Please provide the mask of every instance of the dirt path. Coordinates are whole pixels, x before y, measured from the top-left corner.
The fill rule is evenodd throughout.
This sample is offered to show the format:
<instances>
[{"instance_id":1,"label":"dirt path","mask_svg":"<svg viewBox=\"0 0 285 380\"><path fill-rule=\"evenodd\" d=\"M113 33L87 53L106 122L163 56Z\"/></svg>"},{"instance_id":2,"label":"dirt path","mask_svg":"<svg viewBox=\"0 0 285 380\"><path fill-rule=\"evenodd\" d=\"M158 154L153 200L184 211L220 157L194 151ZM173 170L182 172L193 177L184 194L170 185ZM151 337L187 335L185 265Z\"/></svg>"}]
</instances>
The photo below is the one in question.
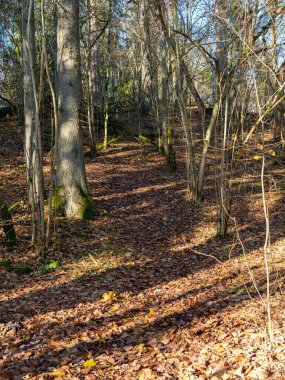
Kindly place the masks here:
<instances>
[{"instance_id":1,"label":"dirt path","mask_svg":"<svg viewBox=\"0 0 285 380\"><path fill-rule=\"evenodd\" d=\"M234 245L234 233L223 241L215 238L215 195L211 187L211 176L207 182L207 200L200 206L191 205L185 197L183 154L178 156L179 172L174 174L169 172L163 160L152 147L134 143L119 145L87 164L88 178L92 195L97 201L100 214L93 222L60 221L57 237L48 257L61 263L56 270L49 272L40 271L34 251L28 251L25 239L13 253L3 250L3 257L11 256L12 264L27 263L34 269L30 275L22 275L3 269L3 290L0 302L0 331L2 335L0 361L0 379L45 379L57 377L65 379L228 379L242 378L280 379L285 351L282 288L284 281L284 266L281 255L284 242L278 228L274 232L272 256L275 295L272 300L274 315L277 350L273 356L265 357L266 337L260 303L244 263L251 263L261 292L265 285L261 247L263 222L256 219L240 231L245 240L246 256L243 256L239 245ZM15 219L18 233L24 237L26 207L22 204ZM254 248L249 238L255 232ZM202 255L214 255L215 259Z\"/></svg>"}]
</instances>

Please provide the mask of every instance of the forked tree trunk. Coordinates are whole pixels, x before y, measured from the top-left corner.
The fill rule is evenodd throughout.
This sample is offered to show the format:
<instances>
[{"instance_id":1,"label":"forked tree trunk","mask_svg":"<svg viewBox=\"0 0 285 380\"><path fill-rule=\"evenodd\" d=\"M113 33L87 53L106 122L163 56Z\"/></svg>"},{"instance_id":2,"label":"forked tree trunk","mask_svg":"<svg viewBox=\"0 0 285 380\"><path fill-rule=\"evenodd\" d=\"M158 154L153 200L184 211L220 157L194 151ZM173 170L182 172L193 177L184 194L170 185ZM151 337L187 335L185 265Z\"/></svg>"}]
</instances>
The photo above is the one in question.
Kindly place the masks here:
<instances>
[{"instance_id":1,"label":"forked tree trunk","mask_svg":"<svg viewBox=\"0 0 285 380\"><path fill-rule=\"evenodd\" d=\"M61 0L58 4L57 9L58 13L57 34L58 96L58 121L59 125L58 138L57 179L57 183L58 187L55 196L56 207L62 206L67 217L75 216L84 219L92 219L94 206L91 198L88 193L85 169L81 129L79 123L79 115L81 99L80 54L79 25L79 0Z\"/></svg>"}]
</instances>

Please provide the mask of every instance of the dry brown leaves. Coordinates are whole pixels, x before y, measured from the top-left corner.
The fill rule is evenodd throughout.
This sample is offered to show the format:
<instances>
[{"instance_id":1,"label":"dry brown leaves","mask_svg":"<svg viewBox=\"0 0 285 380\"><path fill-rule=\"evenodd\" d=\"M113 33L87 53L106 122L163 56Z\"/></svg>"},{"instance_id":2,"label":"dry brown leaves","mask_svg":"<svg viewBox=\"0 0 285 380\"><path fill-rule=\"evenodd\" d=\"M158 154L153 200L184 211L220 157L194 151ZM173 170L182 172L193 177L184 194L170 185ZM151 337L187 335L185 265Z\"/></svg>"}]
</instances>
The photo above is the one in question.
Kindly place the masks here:
<instances>
[{"instance_id":1,"label":"dry brown leaves","mask_svg":"<svg viewBox=\"0 0 285 380\"><path fill-rule=\"evenodd\" d=\"M271 215L272 244L270 250L270 260L272 287L272 315L274 323L275 345L270 348L268 341L262 303L257 294L247 269L249 265L262 296L266 285L262 251L264 228L260 192L236 199L233 212L239 223L239 232L245 247L245 257L234 233L224 240L215 239L215 200L211 198L213 181L212 172L208 173L206 201L198 207L190 204L185 198L185 177L182 151L178 150L179 172L174 174L168 172L162 157L158 156L153 148L135 143L123 143L86 165L91 192L100 207L100 216L94 222L60 221L58 225L58 239L50 249L49 258L60 262L59 269L49 273L40 273L35 252L28 247L29 218L25 200L13 216L20 241L15 251L7 251L3 244L1 260L9 258L13 265L26 262L35 269L31 275L18 275L1 268L2 294L0 300L1 336L0 379L140 379L177 379L181 380L218 379L283 379L285 357L284 304L284 218L279 211L284 202L275 191L271 191L269 205ZM20 153L20 143L13 131L7 127L8 142L18 141L13 164L8 143L1 165L2 190L8 203L25 197L25 175L18 167L24 163ZM221 263L193 251L216 256ZM10 190L4 191L8 182Z\"/></svg>"}]
</instances>

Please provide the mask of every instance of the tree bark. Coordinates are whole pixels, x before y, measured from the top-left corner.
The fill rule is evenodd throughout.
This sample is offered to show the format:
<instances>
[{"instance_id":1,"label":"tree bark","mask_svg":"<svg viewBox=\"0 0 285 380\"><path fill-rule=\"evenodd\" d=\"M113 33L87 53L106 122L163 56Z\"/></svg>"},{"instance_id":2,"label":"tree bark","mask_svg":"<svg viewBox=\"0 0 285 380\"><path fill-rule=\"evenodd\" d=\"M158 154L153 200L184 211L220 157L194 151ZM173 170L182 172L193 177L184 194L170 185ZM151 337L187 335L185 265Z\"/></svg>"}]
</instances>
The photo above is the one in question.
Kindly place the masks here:
<instances>
[{"instance_id":1,"label":"tree bark","mask_svg":"<svg viewBox=\"0 0 285 380\"><path fill-rule=\"evenodd\" d=\"M88 51L87 55L88 75L88 125L90 141L90 147L92 155L95 157L97 156L95 121L101 109L100 88L99 69L97 40L96 21L95 13L96 3L97 0L87 0L88 22Z\"/></svg>"},{"instance_id":2,"label":"tree bark","mask_svg":"<svg viewBox=\"0 0 285 380\"><path fill-rule=\"evenodd\" d=\"M90 35L91 47L90 54L91 66L91 73L92 93L93 105L97 111L101 108L100 90L100 78L99 67L98 46L96 40L97 40L96 19L95 14L96 4L97 0L90 0L90 15L89 13L90 21Z\"/></svg>"},{"instance_id":3,"label":"tree bark","mask_svg":"<svg viewBox=\"0 0 285 380\"><path fill-rule=\"evenodd\" d=\"M37 239L42 243L44 238L44 229L43 184L42 150L38 100L37 99L37 90L35 70L36 63L35 52L35 31L34 8L34 0L24 0L23 4L22 23L23 59L23 75L24 97L24 110L25 132L25 152L27 168L28 195L30 204L32 208L33 232L33 243Z\"/></svg>"},{"instance_id":4,"label":"tree bark","mask_svg":"<svg viewBox=\"0 0 285 380\"><path fill-rule=\"evenodd\" d=\"M13 245L16 241L16 234L14 228L14 227L10 213L7 206L5 202L0 198L0 225L3 229L6 237L6 239L9 245Z\"/></svg>"},{"instance_id":5,"label":"tree bark","mask_svg":"<svg viewBox=\"0 0 285 380\"><path fill-rule=\"evenodd\" d=\"M58 13L57 32L57 50L58 104L58 121L59 125L58 138L57 181L57 190L55 195L56 199L57 207L62 206L67 217L75 216L84 219L92 219L94 207L91 197L88 193L85 169L82 139L82 133L79 122L79 115L81 99L80 53L79 26L79 0L61 0L58 4L57 9Z\"/></svg>"}]
</instances>

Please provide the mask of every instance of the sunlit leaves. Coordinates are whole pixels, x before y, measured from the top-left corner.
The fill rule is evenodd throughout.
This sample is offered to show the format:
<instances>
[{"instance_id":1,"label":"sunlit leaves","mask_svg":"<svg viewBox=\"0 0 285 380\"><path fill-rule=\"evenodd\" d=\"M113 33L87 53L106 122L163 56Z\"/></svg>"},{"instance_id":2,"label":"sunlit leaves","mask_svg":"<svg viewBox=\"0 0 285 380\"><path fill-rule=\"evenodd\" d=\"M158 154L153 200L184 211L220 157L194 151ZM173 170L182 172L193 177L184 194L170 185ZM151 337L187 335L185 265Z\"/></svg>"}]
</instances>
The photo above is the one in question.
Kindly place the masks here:
<instances>
[{"instance_id":1,"label":"sunlit leaves","mask_svg":"<svg viewBox=\"0 0 285 380\"><path fill-rule=\"evenodd\" d=\"M53 377L56 378L60 377L65 376L65 372L61 371L56 371L52 372L49 372L47 373L49 377Z\"/></svg>"},{"instance_id":2,"label":"sunlit leaves","mask_svg":"<svg viewBox=\"0 0 285 380\"><path fill-rule=\"evenodd\" d=\"M118 304L116 304L110 308L110 311L113 312L119 311L120 307Z\"/></svg>"},{"instance_id":3,"label":"sunlit leaves","mask_svg":"<svg viewBox=\"0 0 285 380\"><path fill-rule=\"evenodd\" d=\"M109 291L111 292L108 292L104 294L103 293L102 302L112 302L116 300L116 295L113 291Z\"/></svg>"},{"instance_id":4,"label":"sunlit leaves","mask_svg":"<svg viewBox=\"0 0 285 380\"><path fill-rule=\"evenodd\" d=\"M85 367L90 367L88 368L93 367L94 367L98 364L93 360L95 359L92 358L88 360L83 363L84 368Z\"/></svg>"},{"instance_id":5,"label":"sunlit leaves","mask_svg":"<svg viewBox=\"0 0 285 380\"><path fill-rule=\"evenodd\" d=\"M269 153L271 156L275 157L276 156L276 152L274 150L270 150Z\"/></svg>"},{"instance_id":6,"label":"sunlit leaves","mask_svg":"<svg viewBox=\"0 0 285 380\"><path fill-rule=\"evenodd\" d=\"M150 368L146 368L144 369L139 372L138 380L148 380L153 378L153 373L151 369Z\"/></svg>"},{"instance_id":7,"label":"sunlit leaves","mask_svg":"<svg viewBox=\"0 0 285 380\"><path fill-rule=\"evenodd\" d=\"M144 353L148 352L147 351L147 349L143 343L140 343L137 347L139 352Z\"/></svg>"}]
</instances>

